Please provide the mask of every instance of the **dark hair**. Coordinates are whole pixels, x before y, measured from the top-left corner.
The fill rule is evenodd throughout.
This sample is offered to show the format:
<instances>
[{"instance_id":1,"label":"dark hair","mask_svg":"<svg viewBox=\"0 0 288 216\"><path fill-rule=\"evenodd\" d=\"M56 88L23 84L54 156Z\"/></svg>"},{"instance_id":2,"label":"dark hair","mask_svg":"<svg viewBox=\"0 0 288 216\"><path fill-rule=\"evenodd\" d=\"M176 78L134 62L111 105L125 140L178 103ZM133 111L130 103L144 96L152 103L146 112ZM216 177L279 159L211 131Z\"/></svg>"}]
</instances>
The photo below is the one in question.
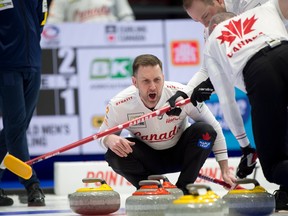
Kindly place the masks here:
<instances>
[{"instance_id":1,"label":"dark hair","mask_svg":"<svg viewBox=\"0 0 288 216\"><path fill-rule=\"evenodd\" d=\"M230 12L223 12L216 14L214 16L213 15L209 23L208 29L209 31L209 35L211 34L214 29L214 24L218 24L222 22L235 16L237 16L234 13Z\"/></svg>"},{"instance_id":2,"label":"dark hair","mask_svg":"<svg viewBox=\"0 0 288 216\"><path fill-rule=\"evenodd\" d=\"M183 0L182 2L184 3L182 4L184 9L186 10L190 8L191 7L193 2L197 1L201 1L205 3L203 4L214 5L213 0Z\"/></svg>"},{"instance_id":3,"label":"dark hair","mask_svg":"<svg viewBox=\"0 0 288 216\"><path fill-rule=\"evenodd\" d=\"M135 76L138 71L139 67L142 66L154 66L159 65L162 71L162 63L156 56L149 54L144 54L136 57L133 63L132 70L133 68L133 76Z\"/></svg>"}]
</instances>

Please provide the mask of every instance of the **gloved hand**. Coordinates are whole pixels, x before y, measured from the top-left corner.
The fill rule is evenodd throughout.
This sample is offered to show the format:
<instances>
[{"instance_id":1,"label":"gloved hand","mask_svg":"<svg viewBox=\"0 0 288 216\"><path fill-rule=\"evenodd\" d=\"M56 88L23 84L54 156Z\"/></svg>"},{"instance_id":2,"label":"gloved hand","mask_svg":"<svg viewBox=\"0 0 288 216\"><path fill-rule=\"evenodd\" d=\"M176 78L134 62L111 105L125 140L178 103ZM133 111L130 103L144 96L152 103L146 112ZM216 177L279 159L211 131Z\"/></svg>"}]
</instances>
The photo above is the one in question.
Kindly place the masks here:
<instances>
[{"instance_id":1,"label":"gloved hand","mask_svg":"<svg viewBox=\"0 0 288 216\"><path fill-rule=\"evenodd\" d=\"M193 91L190 100L191 98L191 102L196 108L197 104L197 100L199 102L202 102L209 99L211 95L214 91L214 88L209 78L208 79L199 84L197 87L195 87Z\"/></svg>"},{"instance_id":2,"label":"gloved hand","mask_svg":"<svg viewBox=\"0 0 288 216\"><path fill-rule=\"evenodd\" d=\"M243 156L242 154L241 159L236 172L237 177L242 178L240 179L245 178L252 173L256 165L258 156L257 157L256 149L253 148L249 146L245 148L241 148L242 150Z\"/></svg>"},{"instance_id":3,"label":"gloved hand","mask_svg":"<svg viewBox=\"0 0 288 216\"><path fill-rule=\"evenodd\" d=\"M171 108L170 110L165 113L169 116L179 116L181 113L182 109L179 107L175 107L176 101L179 97L182 97L184 99L188 98L188 96L185 92L179 91L177 91L172 97L167 100L167 101L169 104Z\"/></svg>"}]
</instances>

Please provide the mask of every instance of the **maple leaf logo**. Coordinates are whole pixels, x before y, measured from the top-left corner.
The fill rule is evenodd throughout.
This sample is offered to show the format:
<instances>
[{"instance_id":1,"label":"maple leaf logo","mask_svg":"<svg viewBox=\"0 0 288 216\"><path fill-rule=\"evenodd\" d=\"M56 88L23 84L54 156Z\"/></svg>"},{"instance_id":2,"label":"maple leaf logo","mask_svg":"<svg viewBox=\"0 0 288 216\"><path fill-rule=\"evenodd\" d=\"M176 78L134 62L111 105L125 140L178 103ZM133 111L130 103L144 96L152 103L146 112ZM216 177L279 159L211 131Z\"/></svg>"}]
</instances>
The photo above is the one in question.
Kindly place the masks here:
<instances>
[{"instance_id":1,"label":"maple leaf logo","mask_svg":"<svg viewBox=\"0 0 288 216\"><path fill-rule=\"evenodd\" d=\"M207 131L206 133L202 135L203 140L207 141L211 139L211 137Z\"/></svg>"},{"instance_id":2,"label":"maple leaf logo","mask_svg":"<svg viewBox=\"0 0 288 216\"><path fill-rule=\"evenodd\" d=\"M235 37L242 38L243 38L243 36L255 30L256 29L252 29L253 26L257 19L254 14L251 18L246 18L243 23L241 20L242 19L236 20L231 20L228 24L224 26L227 30L225 30L221 31L222 34L216 38L219 39L221 41L220 44L224 43L225 41L229 43L229 47L230 46L232 42L237 38Z\"/></svg>"}]
</instances>

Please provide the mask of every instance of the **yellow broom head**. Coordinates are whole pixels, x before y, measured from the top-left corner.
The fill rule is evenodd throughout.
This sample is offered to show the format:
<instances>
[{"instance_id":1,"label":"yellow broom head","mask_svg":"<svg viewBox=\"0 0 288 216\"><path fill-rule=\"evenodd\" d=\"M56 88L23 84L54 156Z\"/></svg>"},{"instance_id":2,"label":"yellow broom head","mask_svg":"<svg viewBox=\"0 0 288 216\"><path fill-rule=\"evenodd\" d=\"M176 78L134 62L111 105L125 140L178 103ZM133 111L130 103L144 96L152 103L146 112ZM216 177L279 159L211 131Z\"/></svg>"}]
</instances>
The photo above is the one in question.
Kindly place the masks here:
<instances>
[{"instance_id":1,"label":"yellow broom head","mask_svg":"<svg viewBox=\"0 0 288 216\"><path fill-rule=\"evenodd\" d=\"M27 179L31 178L32 174L32 169L29 165L17 158L10 154L7 154L4 159L3 162L4 162L4 166L9 170L18 176L19 176L27 180Z\"/></svg>"}]
</instances>

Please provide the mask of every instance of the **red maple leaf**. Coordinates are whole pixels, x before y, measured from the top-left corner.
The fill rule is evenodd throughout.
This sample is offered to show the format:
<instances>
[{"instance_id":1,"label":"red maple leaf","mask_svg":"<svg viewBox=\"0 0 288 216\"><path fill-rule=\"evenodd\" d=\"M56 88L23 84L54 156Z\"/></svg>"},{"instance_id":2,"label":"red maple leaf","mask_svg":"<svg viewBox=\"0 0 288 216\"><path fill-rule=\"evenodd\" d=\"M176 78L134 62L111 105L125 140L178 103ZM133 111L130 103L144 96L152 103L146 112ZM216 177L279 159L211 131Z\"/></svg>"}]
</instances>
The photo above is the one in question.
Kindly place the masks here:
<instances>
[{"instance_id":1,"label":"red maple leaf","mask_svg":"<svg viewBox=\"0 0 288 216\"><path fill-rule=\"evenodd\" d=\"M256 22L257 18L255 20L255 15L250 19L247 18L243 23L243 30L244 34L247 34L253 31L255 29L252 29L253 24Z\"/></svg>"},{"instance_id":2,"label":"red maple leaf","mask_svg":"<svg viewBox=\"0 0 288 216\"><path fill-rule=\"evenodd\" d=\"M206 133L202 135L203 140L206 140L207 141L211 139L211 137L207 131Z\"/></svg>"},{"instance_id":3,"label":"red maple leaf","mask_svg":"<svg viewBox=\"0 0 288 216\"><path fill-rule=\"evenodd\" d=\"M225 25L225 26L231 33L232 34L233 34L239 37L240 39L242 36L242 30L241 19L240 19L237 21L231 20L228 25Z\"/></svg>"},{"instance_id":4,"label":"red maple leaf","mask_svg":"<svg viewBox=\"0 0 288 216\"><path fill-rule=\"evenodd\" d=\"M221 35L216 38L220 40L221 40L220 44L224 43L225 41L229 43L229 47L230 46L232 42L237 38L235 37L242 38L243 36L243 35L247 34L253 31L252 27L256 21L258 19L255 19L255 15L253 15L253 17L245 19L246 20L242 23L241 19L237 20L230 20L228 24L224 26L227 29L221 31Z\"/></svg>"},{"instance_id":5,"label":"red maple leaf","mask_svg":"<svg viewBox=\"0 0 288 216\"><path fill-rule=\"evenodd\" d=\"M230 43L229 44L229 45L235 40L236 36L230 34L230 32L226 31L222 31L222 35L221 35L216 38L222 41L221 42L220 44L224 43L225 41Z\"/></svg>"}]
</instances>

